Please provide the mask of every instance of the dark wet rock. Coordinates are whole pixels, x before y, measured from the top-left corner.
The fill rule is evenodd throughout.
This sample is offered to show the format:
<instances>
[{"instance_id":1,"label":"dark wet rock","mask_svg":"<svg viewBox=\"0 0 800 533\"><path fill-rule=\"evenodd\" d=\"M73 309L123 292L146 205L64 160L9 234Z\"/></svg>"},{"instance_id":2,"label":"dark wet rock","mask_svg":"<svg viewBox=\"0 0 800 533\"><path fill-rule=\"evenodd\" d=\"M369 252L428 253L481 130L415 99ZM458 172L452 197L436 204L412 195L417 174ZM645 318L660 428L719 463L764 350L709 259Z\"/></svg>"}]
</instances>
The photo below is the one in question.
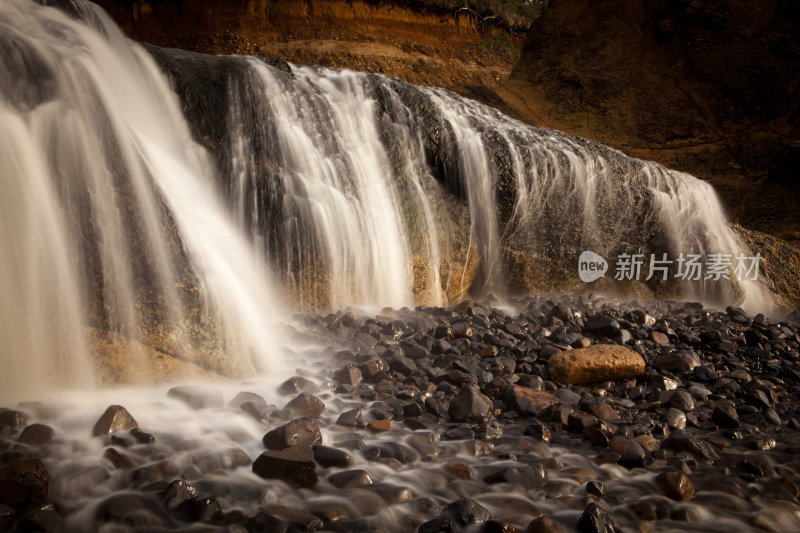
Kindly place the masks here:
<instances>
[{"instance_id":1,"label":"dark wet rock","mask_svg":"<svg viewBox=\"0 0 800 533\"><path fill-rule=\"evenodd\" d=\"M551 379L562 383L573 384L580 384L623 379L640 375L645 369L645 362L639 354L628 348L616 345L593 345L586 348L564 351L549 357L548 368Z\"/></svg>"},{"instance_id":2,"label":"dark wet rock","mask_svg":"<svg viewBox=\"0 0 800 533\"><path fill-rule=\"evenodd\" d=\"M171 388L168 392L167 396L181 401L193 409L216 408L220 408L224 406L224 400L222 392L209 387L193 386L179 386Z\"/></svg>"},{"instance_id":3,"label":"dark wet rock","mask_svg":"<svg viewBox=\"0 0 800 533\"><path fill-rule=\"evenodd\" d=\"M585 325L585 331L586 331L597 337L615 338L620 332L620 325L614 318L603 315L596 315L588 320Z\"/></svg>"},{"instance_id":4,"label":"dark wet rock","mask_svg":"<svg viewBox=\"0 0 800 533\"><path fill-rule=\"evenodd\" d=\"M676 390L670 395L668 403L672 407L685 412L694 410L696 406L696 402L690 393L682 390Z\"/></svg>"},{"instance_id":5,"label":"dark wet rock","mask_svg":"<svg viewBox=\"0 0 800 533\"><path fill-rule=\"evenodd\" d=\"M482 394L477 386L471 384L463 386L451 403L448 410L448 415L452 420L479 423L486 421L491 413L492 403L488 397Z\"/></svg>"},{"instance_id":6,"label":"dark wet rock","mask_svg":"<svg viewBox=\"0 0 800 533\"><path fill-rule=\"evenodd\" d=\"M396 353L389 361L389 368L394 371L407 376L412 374L417 370L417 366L413 359Z\"/></svg>"},{"instance_id":7,"label":"dark wet rock","mask_svg":"<svg viewBox=\"0 0 800 533\"><path fill-rule=\"evenodd\" d=\"M597 504L593 502L587 505L577 524L577 529L579 533L618 533L622 530L618 529L608 512Z\"/></svg>"},{"instance_id":8,"label":"dark wet rock","mask_svg":"<svg viewBox=\"0 0 800 533\"><path fill-rule=\"evenodd\" d=\"M392 505L408 501L412 499L413 495L410 489L401 486L384 483L380 483L378 484L373 484L369 490L373 493L381 497L388 505Z\"/></svg>"},{"instance_id":9,"label":"dark wet rock","mask_svg":"<svg viewBox=\"0 0 800 533\"><path fill-rule=\"evenodd\" d=\"M25 427L19 437L19 442L31 446L36 446L44 444L53 439L55 432L51 427L43 424L32 424Z\"/></svg>"},{"instance_id":10,"label":"dark wet rock","mask_svg":"<svg viewBox=\"0 0 800 533\"><path fill-rule=\"evenodd\" d=\"M719 456L711 444L700 439L694 438L684 435L673 434L662 442L662 449L688 453L699 459L714 460Z\"/></svg>"},{"instance_id":11,"label":"dark wet rock","mask_svg":"<svg viewBox=\"0 0 800 533\"><path fill-rule=\"evenodd\" d=\"M103 455L104 458L109 460L117 469L128 469L136 467L137 465L136 461L128 455L122 454L114 448L107 448Z\"/></svg>"},{"instance_id":12,"label":"dark wet rock","mask_svg":"<svg viewBox=\"0 0 800 533\"><path fill-rule=\"evenodd\" d=\"M679 350L658 357L654 363L654 368L661 370L668 370L674 372L686 372L691 371L702 364L697 354L691 351L685 350Z\"/></svg>"},{"instance_id":13,"label":"dark wet rock","mask_svg":"<svg viewBox=\"0 0 800 533\"><path fill-rule=\"evenodd\" d=\"M681 501L693 498L695 493L694 488L689 478L684 473L676 471L660 473L655 479L656 484L665 495L674 500Z\"/></svg>"},{"instance_id":14,"label":"dark wet rock","mask_svg":"<svg viewBox=\"0 0 800 533\"><path fill-rule=\"evenodd\" d=\"M290 524L286 521L276 516L262 512L259 512L246 523L246 528L249 533L287 533Z\"/></svg>"},{"instance_id":15,"label":"dark wet rock","mask_svg":"<svg viewBox=\"0 0 800 533\"><path fill-rule=\"evenodd\" d=\"M350 364L336 372L333 376L334 381L339 384L349 385L356 387L362 383L363 377L359 368L352 364Z\"/></svg>"},{"instance_id":16,"label":"dark wet rock","mask_svg":"<svg viewBox=\"0 0 800 533\"><path fill-rule=\"evenodd\" d=\"M318 478L312 447L301 445L275 451L264 451L254 462L252 468L253 472L266 479L280 479L304 487L312 486L317 483Z\"/></svg>"},{"instance_id":17,"label":"dark wet rock","mask_svg":"<svg viewBox=\"0 0 800 533\"><path fill-rule=\"evenodd\" d=\"M399 442L388 441L384 441L376 444L365 447L361 452L365 459L372 461L382 459L389 459L397 461L402 464L407 464L419 461L420 457L419 453L414 449L406 445Z\"/></svg>"},{"instance_id":18,"label":"dark wet rock","mask_svg":"<svg viewBox=\"0 0 800 533\"><path fill-rule=\"evenodd\" d=\"M525 533L564 533L564 529L558 524L550 518L546 516L541 516L531 521L525 530Z\"/></svg>"},{"instance_id":19,"label":"dark wet rock","mask_svg":"<svg viewBox=\"0 0 800 533\"><path fill-rule=\"evenodd\" d=\"M711 418L714 423L723 428L738 428L741 424L736 409L732 406L718 406L714 408Z\"/></svg>"},{"instance_id":20,"label":"dark wet rock","mask_svg":"<svg viewBox=\"0 0 800 533\"><path fill-rule=\"evenodd\" d=\"M250 402L262 410L266 410L268 407L266 400L261 395L250 392L242 391L237 394L228 404L229 407L236 408L240 408L246 402Z\"/></svg>"},{"instance_id":21,"label":"dark wet rock","mask_svg":"<svg viewBox=\"0 0 800 533\"><path fill-rule=\"evenodd\" d=\"M467 526L474 524L482 524L491 518L490 512L485 508L473 500L465 498L453 502L447 505L443 512L444 515L451 518L460 525Z\"/></svg>"},{"instance_id":22,"label":"dark wet rock","mask_svg":"<svg viewBox=\"0 0 800 533\"><path fill-rule=\"evenodd\" d=\"M150 444L155 442L155 438L153 434L143 431L137 427L138 428L132 428L129 433L139 444Z\"/></svg>"},{"instance_id":23,"label":"dark wet rock","mask_svg":"<svg viewBox=\"0 0 800 533\"><path fill-rule=\"evenodd\" d=\"M519 533L519 529L513 525L509 523L496 520L489 520L484 524L483 533Z\"/></svg>"},{"instance_id":24,"label":"dark wet rock","mask_svg":"<svg viewBox=\"0 0 800 533\"><path fill-rule=\"evenodd\" d=\"M380 419L378 420L374 420L367 423L366 428L372 432L377 433L391 431L392 427L391 419Z\"/></svg>"},{"instance_id":25,"label":"dark wet rock","mask_svg":"<svg viewBox=\"0 0 800 533\"><path fill-rule=\"evenodd\" d=\"M657 517L656 506L652 502L648 501L641 501L632 503L631 508L634 513L639 519L649 521L653 520Z\"/></svg>"},{"instance_id":26,"label":"dark wet rock","mask_svg":"<svg viewBox=\"0 0 800 533\"><path fill-rule=\"evenodd\" d=\"M599 420L594 415L581 411L574 411L568 415L567 424L569 430L577 433L581 433L599 424Z\"/></svg>"},{"instance_id":27,"label":"dark wet rock","mask_svg":"<svg viewBox=\"0 0 800 533\"><path fill-rule=\"evenodd\" d=\"M313 382L306 378L299 376L295 376L288 379L279 386L278 391L279 394L286 396L299 394L303 392L314 393L319 392L319 387Z\"/></svg>"},{"instance_id":28,"label":"dark wet rock","mask_svg":"<svg viewBox=\"0 0 800 533\"><path fill-rule=\"evenodd\" d=\"M456 477L462 479L470 479L474 477L475 473L474 469L470 466L464 463L456 462L450 462L443 465L443 470Z\"/></svg>"},{"instance_id":29,"label":"dark wet rock","mask_svg":"<svg viewBox=\"0 0 800 533\"><path fill-rule=\"evenodd\" d=\"M24 533L57 533L63 530L63 518L57 511L49 509L36 509L29 513L21 520L16 525L15 530Z\"/></svg>"},{"instance_id":30,"label":"dark wet rock","mask_svg":"<svg viewBox=\"0 0 800 533\"><path fill-rule=\"evenodd\" d=\"M26 415L20 411L2 408L0 411L0 425L3 424L12 428L19 428L25 426L26 422Z\"/></svg>"},{"instance_id":31,"label":"dark wet rock","mask_svg":"<svg viewBox=\"0 0 800 533\"><path fill-rule=\"evenodd\" d=\"M548 476L547 469L541 464L535 463L531 465L503 467L493 472L484 477L484 481L489 484L502 483L508 483L530 489L535 489L543 487L548 482Z\"/></svg>"},{"instance_id":32,"label":"dark wet rock","mask_svg":"<svg viewBox=\"0 0 800 533\"><path fill-rule=\"evenodd\" d=\"M301 445L312 447L318 446L322 444L322 437L320 429L316 422L307 418L300 418L272 430L264 435L262 441L265 447L270 450L281 450L292 446Z\"/></svg>"},{"instance_id":33,"label":"dark wet rock","mask_svg":"<svg viewBox=\"0 0 800 533\"><path fill-rule=\"evenodd\" d=\"M38 459L17 459L0 468L0 503L10 505L39 502L47 498L50 480L49 472L43 462Z\"/></svg>"},{"instance_id":34,"label":"dark wet rock","mask_svg":"<svg viewBox=\"0 0 800 533\"><path fill-rule=\"evenodd\" d=\"M314 456L315 461L321 466L327 468L332 467L345 468L353 465L353 459L348 453L338 449L326 446L320 445L313 448Z\"/></svg>"},{"instance_id":35,"label":"dark wet rock","mask_svg":"<svg viewBox=\"0 0 800 533\"><path fill-rule=\"evenodd\" d=\"M168 527L172 525L172 521L164 512L154 496L146 494L129 492L114 494L101 501L95 511L94 518L97 524L115 523L144 528Z\"/></svg>"},{"instance_id":36,"label":"dark wet rock","mask_svg":"<svg viewBox=\"0 0 800 533\"><path fill-rule=\"evenodd\" d=\"M265 505L260 508L266 514L279 518L287 523L289 532L312 532L321 529L323 526L322 520L316 516L306 511L281 505Z\"/></svg>"},{"instance_id":37,"label":"dark wet rock","mask_svg":"<svg viewBox=\"0 0 800 533\"><path fill-rule=\"evenodd\" d=\"M446 517L439 517L441 518L436 518L422 524L417 531L419 533L453 533L456 529L453 519Z\"/></svg>"},{"instance_id":38,"label":"dark wet rock","mask_svg":"<svg viewBox=\"0 0 800 533\"><path fill-rule=\"evenodd\" d=\"M553 409L562 402L555 396L547 392L514 385L509 385L503 389L503 397L507 407L524 416L535 416L542 411L548 409Z\"/></svg>"},{"instance_id":39,"label":"dark wet rock","mask_svg":"<svg viewBox=\"0 0 800 533\"><path fill-rule=\"evenodd\" d=\"M358 367L362 375L364 381L371 383L375 383L387 377L386 371L388 370L388 366L382 358L374 357L362 363Z\"/></svg>"},{"instance_id":40,"label":"dark wet rock","mask_svg":"<svg viewBox=\"0 0 800 533\"><path fill-rule=\"evenodd\" d=\"M328 477L328 481L337 488L344 489L364 487L373 485L373 480L369 473L361 469L354 470L349 470L336 473Z\"/></svg>"},{"instance_id":41,"label":"dark wet rock","mask_svg":"<svg viewBox=\"0 0 800 533\"><path fill-rule=\"evenodd\" d=\"M473 428L474 433L476 438L488 440L496 440L503 436L503 428L501 424L496 421L489 421Z\"/></svg>"},{"instance_id":42,"label":"dark wet rock","mask_svg":"<svg viewBox=\"0 0 800 533\"><path fill-rule=\"evenodd\" d=\"M258 402L245 401L238 406L244 412L256 420L263 423L268 423L270 417L265 408L259 406ZM286 416L281 416L284 414L272 412L272 416L276 418L283 419L289 418L291 414L288 410L283 410Z\"/></svg>"},{"instance_id":43,"label":"dark wet rock","mask_svg":"<svg viewBox=\"0 0 800 533\"><path fill-rule=\"evenodd\" d=\"M338 418L336 423L343 426L362 428L366 426L366 424L363 420L361 412L361 409L356 408L342 413Z\"/></svg>"},{"instance_id":44,"label":"dark wet rock","mask_svg":"<svg viewBox=\"0 0 800 533\"><path fill-rule=\"evenodd\" d=\"M524 431L524 435L529 436L536 440L540 441L546 444L550 443L552 438L551 433L548 427L538 421L533 421L531 424L527 425Z\"/></svg>"},{"instance_id":45,"label":"dark wet rock","mask_svg":"<svg viewBox=\"0 0 800 533\"><path fill-rule=\"evenodd\" d=\"M325 405L319 398L308 392L302 392L289 402L286 404L285 408L291 411L294 417L316 418L320 416L325 409Z\"/></svg>"},{"instance_id":46,"label":"dark wet rock","mask_svg":"<svg viewBox=\"0 0 800 533\"><path fill-rule=\"evenodd\" d=\"M197 496L197 490L192 486L183 480L176 480L171 482L167 488L163 493L160 493L161 499L165 507L170 511L171 511L179 507L184 502L192 499Z\"/></svg>"},{"instance_id":47,"label":"dark wet rock","mask_svg":"<svg viewBox=\"0 0 800 533\"><path fill-rule=\"evenodd\" d=\"M597 496L602 496L604 491L604 486L601 482L597 481L588 481L585 487L587 493Z\"/></svg>"},{"instance_id":48,"label":"dark wet rock","mask_svg":"<svg viewBox=\"0 0 800 533\"><path fill-rule=\"evenodd\" d=\"M665 416L665 420L671 429L681 430L686 428L687 419L686 414L682 411L678 409L673 408L669 408Z\"/></svg>"},{"instance_id":49,"label":"dark wet rock","mask_svg":"<svg viewBox=\"0 0 800 533\"><path fill-rule=\"evenodd\" d=\"M125 408L119 405L110 405L93 427L92 434L95 436L107 435L116 431L130 429L138 427L136 420L132 416Z\"/></svg>"}]
</instances>

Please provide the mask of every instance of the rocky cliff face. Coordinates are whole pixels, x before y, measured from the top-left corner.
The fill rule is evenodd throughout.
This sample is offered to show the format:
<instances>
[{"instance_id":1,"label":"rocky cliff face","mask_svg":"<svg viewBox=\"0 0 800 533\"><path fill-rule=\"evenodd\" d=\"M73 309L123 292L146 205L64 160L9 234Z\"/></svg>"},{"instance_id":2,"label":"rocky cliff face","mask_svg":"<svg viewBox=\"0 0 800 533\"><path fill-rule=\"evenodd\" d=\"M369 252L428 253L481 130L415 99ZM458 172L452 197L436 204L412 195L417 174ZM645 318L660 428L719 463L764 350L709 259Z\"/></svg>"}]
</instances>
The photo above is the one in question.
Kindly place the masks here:
<instances>
[{"instance_id":1,"label":"rocky cliff face","mask_svg":"<svg viewBox=\"0 0 800 533\"><path fill-rule=\"evenodd\" d=\"M798 96L800 75L800 4L791 0L767 0L762 2L683 0L634 0L622 3L611 0L557 0L530 28L521 58L502 93L512 113L534 124L555 128L610 144L632 155L654 160L714 181L732 216L744 226L794 240L800 239L800 212L791 200L798 192L798 164L800 160L800 106Z\"/></svg>"},{"instance_id":2,"label":"rocky cliff face","mask_svg":"<svg viewBox=\"0 0 800 533\"><path fill-rule=\"evenodd\" d=\"M493 87L507 79L519 54L524 34L537 10L529 5L525 14L507 9L500 13L489 12L489 4L512 4L524 7L521 3L478 0L467 2L475 8L465 8L466 2L451 0L421 0L389 2L374 0L94 0L106 10L132 39L157 45L213 54L259 55L270 58L283 58L295 62L388 74L416 84L441 86L468 94L472 86Z\"/></svg>"}]
</instances>

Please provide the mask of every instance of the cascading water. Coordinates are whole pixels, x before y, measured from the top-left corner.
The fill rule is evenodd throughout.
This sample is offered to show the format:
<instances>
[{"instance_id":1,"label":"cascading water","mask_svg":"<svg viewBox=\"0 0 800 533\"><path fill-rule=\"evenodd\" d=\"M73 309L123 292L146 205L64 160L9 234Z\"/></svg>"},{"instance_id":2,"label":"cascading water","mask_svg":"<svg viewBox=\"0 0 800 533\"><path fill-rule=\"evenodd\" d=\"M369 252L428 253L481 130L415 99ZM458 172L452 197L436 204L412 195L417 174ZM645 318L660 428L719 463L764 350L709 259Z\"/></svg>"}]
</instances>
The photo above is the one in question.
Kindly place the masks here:
<instances>
[{"instance_id":1,"label":"cascading water","mask_svg":"<svg viewBox=\"0 0 800 533\"><path fill-rule=\"evenodd\" d=\"M254 365L267 365L272 346L268 327L276 305L270 294L267 274L216 197L207 155L192 141L174 95L156 65L143 49L128 42L103 12L91 3L75 3L82 19L24 0L9 0L0 5L0 121L2 185L0 192L0 243L4 252L0 265L0 343L4 365L0 386L5 394L58 382L81 384L94 382L88 369L93 365L91 343L124 338L134 353L143 342L178 357L233 373L251 371ZM251 355L265 358L254 364Z\"/></svg>"},{"instance_id":2,"label":"cascading water","mask_svg":"<svg viewBox=\"0 0 800 533\"><path fill-rule=\"evenodd\" d=\"M565 134L526 126L480 104L439 89L415 87L383 76L266 62L253 58L212 58L151 47L182 99L196 137L215 149L221 182L234 211L266 254L294 300L309 308L335 309L347 305L402 305L458 301L467 293L503 293L508 290L569 292L585 289L578 279L577 260L583 250L593 251L611 261L623 254L642 254L640 285L620 283L632 294L692 298L719 305L739 303L751 309L767 310L770 303L757 283L748 279L675 281L675 263L681 254L738 256L743 250L710 186L692 177L649 162L633 159L607 147ZM673 266L666 278L645 285L651 255L660 260L666 253Z\"/></svg>"}]
</instances>

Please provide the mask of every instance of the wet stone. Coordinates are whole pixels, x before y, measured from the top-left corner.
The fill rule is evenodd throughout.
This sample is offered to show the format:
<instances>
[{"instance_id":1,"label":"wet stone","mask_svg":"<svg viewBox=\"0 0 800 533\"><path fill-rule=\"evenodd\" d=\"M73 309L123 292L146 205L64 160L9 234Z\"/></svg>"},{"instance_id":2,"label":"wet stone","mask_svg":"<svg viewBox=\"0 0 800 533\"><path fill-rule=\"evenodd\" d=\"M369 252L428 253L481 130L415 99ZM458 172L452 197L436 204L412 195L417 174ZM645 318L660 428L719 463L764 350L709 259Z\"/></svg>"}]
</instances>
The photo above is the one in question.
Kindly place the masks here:
<instances>
[{"instance_id":1,"label":"wet stone","mask_svg":"<svg viewBox=\"0 0 800 533\"><path fill-rule=\"evenodd\" d=\"M490 512L485 508L473 500L468 498L464 498L453 502L447 505L443 512L444 515L451 518L457 523L463 526L468 526L474 524L482 524L491 518Z\"/></svg>"},{"instance_id":2,"label":"wet stone","mask_svg":"<svg viewBox=\"0 0 800 533\"><path fill-rule=\"evenodd\" d=\"M550 518L545 516L541 516L531 521L525 530L525 533L564 533L564 529L557 523Z\"/></svg>"},{"instance_id":3,"label":"wet stone","mask_svg":"<svg viewBox=\"0 0 800 533\"><path fill-rule=\"evenodd\" d=\"M687 421L686 414L680 410L673 408L669 408L665 416L666 421L670 428L674 429L679 430L685 429Z\"/></svg>"},{"instance_id":4,"label":"wet stone","mask_svg":"<svg viewBox=\"0 0 800 533\"><path fill-rule=\"evenodd\" d=\"M336 473L329 476L328 481L337 488L344 489L364 487L372 485L373 481L369 473L361 469L354 470L349 470Z\"/></svg>"},{"instance_id":5,"label":"wet stone","mask_svg":"<svg viewBox=\"0 0 800 533\"><path fill-rule=\"evenodd\" d=\"M325 409L324 403L317 397L307 392L302 392L289 402L286 404L285 409L288 409L295 417L316 418L320 416Z\"/></svg>"},{"instance_id":6,"label":"wet stone","mask_svg":"<svg viewBox=\"0 0 800 533\"><path fill-rule=\"evenodd\" d=\"M684 473L676 471L660 473L655 479L656 484L663 493L668 497L674 500L679 501L687 500L694 497L694 488L689 478Z\"/></svg>"},{"instance_id":7,"label":"wet stone","mask_svg":"<svg viewBox=\"0 0 800 533\"><path fill-rule=\"evenodd\" d=\"M670 406L685 412L694 410L696 406L696 402L690 393L682 390L676 390L670 395L669 402Z\"/></svg>"},{"instance_id":8,"label":"wet stone","mask_svg":"<svg viewBox=\"0 0 800 533\"><path fill-rule=\"evenodd\" d=\"M170 512L175 509L184 502L197 496L197 490L183 480L176 480L171 482L165 491L160 494L163 503Z\"/></svg>"},{"instance_id":9,"label":"wet stone","mask_svg":"<svg viewBox=\"0 0 800 533\"><path fill-rule=\"evenodd\" d=\"M279 505L265 505L261 507L263 513L279 518L287 523L287 531L294 532L309 532L316 531L322 528L323 524L321 519L314 515L301 509L297 509Z\"/></svg>"},{"instance_id":10,"label":"wet stone","mask_svg":"<svg viewBox=\"0 0 800 533\"><path fill-rule=\"evenodd\" d=\"M392 427L392 423L390 419L380 419L378 420L374 420L370 422L366 425L367 429L374 433L377 433L391 431Z\"/></svg>"},{"instance_id":11,"label":"wet stone","mask_svg":"<svg viewBox=\"0 0 800 533\"><path fill-rule=\"evenodd\" d=\"M701 362L696 353L686 350L681 350L660 356L654 363L654 368L661 370L666 370L674 372L688 372L701 365Z\"/></svg>"},{"instance_id":12,"label":"wet stone","mask_svg":"<svg viewBox=\"0 0 800 533\"><path fill-rule=\"evenodd\" d=\"M296 395L303 392L314 393L319 392L319 387L313 382L306 378L299 376L295 376L288 379L279 386L278 393L284 396Z\"/></svg>"},{"instance_id":13,"label":"wet stone","mask_svg":"<svg viewBox=\"0 0 800 533\"><path fill-rule=\"evenodd\" d=\"M589 503L586 507L577 524L577 531L580 533L615 533L622 532L616 526L608 512L596 503Z\"/></svg>"},{"instance_id":14,"label":"wet stone","mask_svg":"<svg viewBox=\"0 0 800 533\"><path fill-rule=\"evenodd\" d=\"M361 413L361 409L355 408L357 409L352 409L345 412L341 413L336 422L339 425L351 427L362 428L366 426L365 422L363 421Z\"/></svg>"},{"instance_id":15,"label":"wet stone","mask_svg":"<svg viewBox=\"0 0 800 533\"><path fill-rule=\"evenodd\" d=\"M191 408L196 410L208 408L222 408L224 404L223 394L219 391L209 387L191 386L178 386L172 388L168 391L167 396L181 401Z\"/></svg>"},{"instance_id":16,"label":"wet stone","mask_svg":"<svg viewBox=\"0 0 800 533\"><path fill-rule=\"evenodd\" d=\"M136 462L129 455L122 454L113 448L108 448L104 453L103 457L107 459L118 469L129 469L137 466Z\"/></svg>"},{"instance_id":17,"label":"wet stone","mask_svg":"<svg viewBox=\"0 0 800 533\"><path fill-rule=\"evenodd\" d=\"M255 393L243 391L237 394L228 404L229 407L234 408L240 408L246 402L250 402L255 406L262 410L266 410L268 407L266 400L261 396Z\"/></svg>"},{"instance_id":18,"label":"wet stone","mask_svg":"<svg viewBox=\"0 0 800 533\"><path fill-rule=\"evenodd\" d=\"M304 487L312 486L317 483L318 477L313 452L310 446L300 445L276 451L265 451L254 462L252 468L253 472L262 477L268 479L272 478L279 479Z\"/></svg>"},{"instance_id":19,"label":"wet stone","mask_svg":"<svg viewBox=\"0 0 800 533\"><path fill-rule=\"evenodd\" d=\"M597 481L588 481L585 487L587 493L597 496L602 496L604 491L604 487L602 483Z\"/></svg>"},{"instance_id":20,"label":"wet stone","mask_svg":"<svg viewBox=\"0 0 800 533\"><path fill-rule=\"evenodd\" d=\"M341 369L335 373L334 372L333 378L336 383L342 385L349 385L355 387L359 386L363 380L362 372L354 365L350 364Z\"/></svg>"},{"instance_id":21,"label":"wet stone","mask_svg":"<svg viewBox=\"0 0 800 533\"><path fill-rule=\"evenodd\" d=\"M524 435L531 437L535 440L548 444L551 442L551 433L548 427L538 421L533 421L531 424L527 425L524 431Z\"/></svg>"},{"instance_id":22,"label":"wet stone","mask_svg":"<svg viewBox=\"0 0 800 533\"><path fill-rule=\"evenodd\" d=\"M386 484L374 484L370 487L370 491L379 496L389 505L393 505L411 500L413 496L411 491L408 488L396 485Z\"/></svg>"},{"instance_id":23,"label":"wet stone","mask_svg":"<svg viewBox=\"0 0 800 533\"><path fill-rule=\"evenodd\" d=\"M20 411L2 408L0 411L0 423L8 426L12 428L19 428L25 426L26 422L26 418L24 414Z\"/></svg>"},{"instance_id":24,"label":"wet stone","mask_svg":"<svg viewBox=\"0 0 800 533\"><path fill-rule=\"evenodd\" d=\"M63 519L59 513L53 510L38 509L29 513L21 520L17 524L15 530L22 532L55 533L62 531L62 527Z\"/></svg>"},{"instance_id":25,"label":"wet stone","mask_svg":"<svg viewBox=\"0 0 800 533\"><path fill-rule=\"evenodd\" d=\"M320 445L313 448L314 456L315 461L321 466L326 468L333 467L345 468L353 465L353 459L348 453L338 449L326 446Z\"/></svg>"},{"instance_id":26,"label":"wet stone","mask_svg":"<svg viewBox=\"0 0 800 533\"><path fill-rule=\"evenodd\" d=\"M288 531L289 525L286 521L278 517L263 512L259 512L246 523L246 528L249 533L285 533Z\"/></svg>"},{"instance_id":27,"label":"wet stone","mask_svg":"<svg viewBox=\"0 0 800 533\"><path fill-rule=\"evenodd\" d=\"M443 465L443 470L452 475L458 478L463 479L470 479L475 476L475 472L472 467L464 463L456 462L450 462Z\"/></svg>"},{"instance_id":28,"label":"wet stone","mask_svg":"<svg viewBox=\"0 0 800 533\"><path fill-rule=\"evenodd\" d=\"M132 416L125 408L119 405L110 405L93 427L92 434L95 436L107 435L116 431L130 429L138 427L136 420Z\"/></svg>"},{"instance_id":29,"label":"wet stone","mask_svg":"<svg viewBox=\"0 0 800 533\"><path fill-rule=\"evenodd\" d=\"M711 419L714 423L723 428L736 428L740 427L739 417L734 407L730 406L719 406L714 408Z\"/></svg>"},{"instance_id":30,"label":"wet stone","mask_svg":"<svg viewBox=\"0 0 800 533\"><path fill-rule=\"evenodd\" d=\"M312 447L318 446L322 444L322 435L319 427L314 421L307 418L300 418L272 430L264 435L262 441L265 447L269 450L281 450L292 446L301 445Z\"/></svg>"},{"instance_id":31,"label":"wet stone","mask_svg":"<svg viewBox=\"0 0 800 533\"><path fill-rule=\"evenodd\" d=\"M486 421L490 414L492 406L491 400L486 396L482 394L477 386L469 384L463 386L451 403L448 412L449 417L453 420L475 423L480 423Z\"/></svg>"},{"instance_id":32,"label":"wet stone","mask_svg":"<svg viewBox=\"0 0 800 533\"><path fill-rule=\"evenodd\" d=\"M484 524L483 533L519 533L519 530L513 525L509 523L495 520L489 520Z\"/></svg>"},{"instance_id":33,"label":"wet stone","mask_svg":"<svg viewBox=\"0 0 800 533\"><path fill-rule=\"evenodd\" d=\"M53 439L55 432L51 427L43 424L32 424L25 427L19 437L19 442L31 446L36 446L44 444Z\"/></svg>"},{"instance_id":34,"label":"wet stone","mask_svg":"<svg viewBox=\"0 0 800 533\"><path fill-rule=\"evenodd\" d=\"M49 472L43 462L38 459L17 459L0 468L0 503L11 505L37 502L46 498L48 493L50 478Z\"/></svg>"},{"instance_id":35,"label":"wet stone","mask_svg":"<svg viewBox=\"0 0 800 533\"><path fill-rule=\"evenodd\" d=\"M547 470L542 464L536 463L528 465L504 467L493 472L484 477L484 481L489 484L502 483L508 483L528 489L534 489L543 487L548 482L548 475Z\"/></svg>"},{"instance_id":36,"label":"wet stone","mask_svg":"<svg viewBox=\"0 0 800 533\"><path fill-rule=\"evenodd\" d=\"M441 518L436 518L424 523L418 528L417 533L453 533L456 529L455 523L451 518L445 517L439 517Z\"/></svg>"}]
</instances>

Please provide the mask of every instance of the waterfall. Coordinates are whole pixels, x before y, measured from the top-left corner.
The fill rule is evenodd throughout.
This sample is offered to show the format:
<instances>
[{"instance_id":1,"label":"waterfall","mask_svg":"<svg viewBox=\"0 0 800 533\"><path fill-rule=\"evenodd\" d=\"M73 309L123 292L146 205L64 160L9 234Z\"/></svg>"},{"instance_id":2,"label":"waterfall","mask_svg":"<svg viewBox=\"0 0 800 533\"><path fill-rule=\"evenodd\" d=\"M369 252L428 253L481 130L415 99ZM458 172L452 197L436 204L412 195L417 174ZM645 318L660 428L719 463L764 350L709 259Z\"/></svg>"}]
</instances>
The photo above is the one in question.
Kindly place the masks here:
<instances>
[{"instance_id":1,"label":"waterfall","mask_svg":"<svg viewBox=\"0 0 800 533\"><path fill-rule=\"evenodd\" d=\"M192 140L178 101L158 67L144 49L128 41L105 13L91 3L75 2L80 17L26 0L7 0L0 7L0 145L0 243L4 252L0 264L0 350L4 368L0 383L5 393L62 383L85 385L96 382L89 369L96 365L97 346L123 342L135 373L144 344L162 353L230 373L244 373L269 364L273 343L268 327L279 306L271 294L266 269L218 199L207 153Z\"/></svg>"},{"instance_id":2,"label":"waterfall","mask_svg":"<svg viewBox=\"0 0 800 533\"><path fill-rule=\"evenodd\" d=\"M488 107L441 89L418 87L383 76L238 57L214 57L132 44L97 6L78 0L62 10L25 0L5 0L0 11L0 169L0 246L2 386L7 390L59 382L95 383L89 369L97 365L98 346L121 341L134 360L148 349L233 375L276 365L270 326L284 301L303 309L454 303L471 294L587 290L577 276L577 257L587 249L611 262L624 253L650 257L745 253L710 186L692 177L570 135L523 125ZM688 298L765 310L770 303L757 282L732 280L610 280L614 267L596 289L624 288L633 294ZM274 279L283 297L274 296Z\"/></svg>"},{"instance_id":3,"label":"waterfall","mask_svg":"<svg viewBox=\"0 0 800 533\"><path fill-rule=\"evenodd\" d=\"M620 291L629 296L696 299L715 305L740 304L755 310L768 310L769 298L756 281L732 275L736 256L747 253L731 228L711 186L689 175L629 157L606 146L559 132L527 126L483 105L441 89L420 87L378 75L265 61L257 58L213 57L150 47L181 98L195 137L213 149L219 171L220 186L252 241L265 252L290 299L306 308L335 309L348 305L400 305L453 303L469 294L528 292ZM705 261L714 254L723 254L732 262L726 279L676 279L679 258L695 255ZM586 286L578 279L577 262L583 250L601 255L612 265L605 280ZM613 280L615 258L638 255L643 258L639 279ZM671 266L667 275L648 280L651 259L666 259Z\"/></svg>"}]
</instances>

